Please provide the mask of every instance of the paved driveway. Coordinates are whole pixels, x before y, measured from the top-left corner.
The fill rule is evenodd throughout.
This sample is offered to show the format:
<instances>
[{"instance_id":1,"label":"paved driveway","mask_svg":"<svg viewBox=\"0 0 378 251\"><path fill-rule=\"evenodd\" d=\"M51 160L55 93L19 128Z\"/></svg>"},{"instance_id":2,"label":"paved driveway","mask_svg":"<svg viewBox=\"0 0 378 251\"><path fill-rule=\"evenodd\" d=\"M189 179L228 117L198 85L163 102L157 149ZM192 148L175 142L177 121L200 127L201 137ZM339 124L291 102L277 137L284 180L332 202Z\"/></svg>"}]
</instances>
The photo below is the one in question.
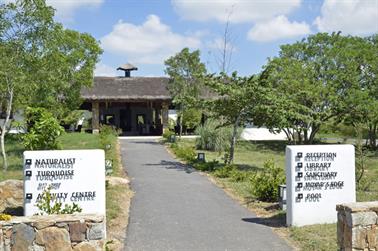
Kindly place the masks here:
<instances>
[{"instance_id":1,"label":"paved driveway","mask_svg":"<svg viewBox=\"0 0 378 251\"><path fill-rule=\"evenodd\" d=\"M121 139L122 155L123 163L131 179L131 185L135 193L131 203L130 220L127 232L126 250L133 251L138 250L149 251L188 250L192 251L251 250L293 250L267 226L258 224L259 220L253 214L226 195L223 191L214 185L205 177L196 172L192 172L172 158L162 145L153 140Z\"/></svg>"}]
</instances>

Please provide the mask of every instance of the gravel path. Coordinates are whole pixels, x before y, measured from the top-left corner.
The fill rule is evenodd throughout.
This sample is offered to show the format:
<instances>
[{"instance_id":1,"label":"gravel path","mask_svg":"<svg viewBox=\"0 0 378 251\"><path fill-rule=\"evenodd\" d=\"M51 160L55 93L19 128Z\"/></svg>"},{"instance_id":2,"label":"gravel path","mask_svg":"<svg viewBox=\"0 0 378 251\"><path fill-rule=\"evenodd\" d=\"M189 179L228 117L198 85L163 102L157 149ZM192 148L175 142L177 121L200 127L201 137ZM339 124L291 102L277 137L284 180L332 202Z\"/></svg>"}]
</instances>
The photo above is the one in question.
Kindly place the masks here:
<instances>
[{"instance_id":1,"label":"gravel path","mask_svg":"<svg viewBox=\"0 0 378 251\"><path fill-rule=\"evenodd\" d=\"M153 251L186 250L190 251L253 250L293 250L267 226L259 224L259 219L253 214L226 195L223 191L214 185L205 177L186 168L175 160L162 145L153 140L121 139L122 155L123 163L131 179L131 185L135 195L132 200L130 211L130 220L127 232L126 251Z\"/></svg>"}]
</instances>

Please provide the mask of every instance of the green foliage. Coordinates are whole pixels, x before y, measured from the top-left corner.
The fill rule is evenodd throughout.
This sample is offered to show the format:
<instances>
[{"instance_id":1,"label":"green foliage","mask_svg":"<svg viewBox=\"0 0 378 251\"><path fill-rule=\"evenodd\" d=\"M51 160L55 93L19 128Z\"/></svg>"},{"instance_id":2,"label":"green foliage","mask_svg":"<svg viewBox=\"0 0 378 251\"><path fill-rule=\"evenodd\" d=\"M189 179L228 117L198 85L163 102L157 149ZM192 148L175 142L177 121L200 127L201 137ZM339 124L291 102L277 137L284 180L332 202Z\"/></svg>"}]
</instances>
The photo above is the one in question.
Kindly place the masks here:
<instances>
[{"instance_id":1,"label":"green foliage","mask_svg":"<svg viewBox=\"0 0 378 251\"><path fill-rule=\"evenodd\" d=\"M181 146L180 144L174 143L171 146L174 152L177 157L190 163L194 162L195 161L197 156L194 147L186 146Z\"/></svg>"},{"instance_id":2,"label":"green foliage","mask_svg":"<svg viewBox=\"0 0 378 251\"><path fill-rule=\"evenodd\" d=\"M184 111L189 108L198 107L200 97L203 84L203 77L206 73L206 67L200 60L200 51L196 50L192 52L187 48L183 48L180 52L166 60L165 63L166 67L165 72L170 78L168 88L173 99L173 103L177 106L180 116L180 135L181 137L184 115L185 117Z\"/></svg>"},{"instance_id":3,"label":"green foliage","mask_svg":"<svg viewBox=\"0 0 378 251\"><path fill-rule=\"evenodd\" d=\"M234 165L226 165L222 167L215 170L213 174L215 177L222 178L229 178L234 171L236 170L236 166Z\"/></svg>"},{"instance_id":4,"label":"green foliage","mask_svg":"<svg viewBox=\"0 0 378 251\"><path fill-rule=\"evenodd\" d=\"M84 111L82 110L72 110L74 111L69 111L68 114L67 114L61 119L61 123L64 125L70 125L75 124L77 123L79 119L83 117Z\"/></svg>"},{"instance_id":5,"label":"green foliage","mask_svg":"<svg viewBox=\"0 0 378 251\"><path fill-rule=\"evenodd\" d=\"M0 221L7 221L11 220L12 216L7 214L2 214L4 213L0 214Z\"/></svg>"},{"instance_id":6,"label":"green foliage","mask_svg":"<svg viewBox=\"0 0 378 251\"><path fill-rule=\"evenodd\" d=\"M175 133L173 131L169 130L164 130L163 135L162 135L165 142L169 142L174 143L175 140L172 139L175 138Z\"/></svg>"},{"instance_id":7,"label":"green foliage","mask_svg":"<svg viewBox=\"0 0 378 251\"><path fill-rule=\"evenodd\" d=\"M82 86L91 86L93 79L93 70L102 51L96 39L88 34L66 29L60 24L54 21L54 9L46 4L46 0L18 0L14 1L8 1L4 4L0 4L0 96L1 106L6 108L8 116L12 111L29 106L43 107L49 110L60 120L70 111L78 108L82 102L80 92ZM0 139L4 170L7 169L6 153L4 147L3 141L9 125L9 119L0 122L0 130L2 134Z\"/></svg>"},{"instance_id":8,"label":"green foliage","mask_svg":"<svg viewBox=\"0 0 378 251\"><path fill-rule=\"evenodd\" d=\"M193 167L198 170L201 171L205 172L209 171L209 172L213 171L219 166L219 162L215 160L208 162L197 162L193 163Z\"/></svg>"},{"instance_id":9,"label":"green foliage","mask_svg":"<svg viewBox=\"0 0 378 251\"><path fill-rule=\"evenodd\" d=\"M219 95L219 98L207 102L207 105L210 111L212 117L219 119L222 122L221 127L232 126L232 133L229 139L230 142L227 156L228 158L224 161L229 164L233 162L235 147L237 140L238 131L239 127L244 127L246 123L252 119L253 111L255 107L261 100L261 95L264 95L265 91L259 84L256 76L242 77L238 76L235 71L230 77L222 73L221 75L217 76L211 75L206 78L206 85Z\"/></svg>"},{"instance_id":10,"label":"green foliage","mask_svg":"<svg viewBox=\"0 0 378 251\"><path fill-rule=\"evenodd\" d=\"M318 33L293 44L281 46L280 56L269 60L260 78L260 82L269 91L255 112L254 121L255 125L266 125L270 130L284 131L291 142L313 144L315 136L324 124L333 120L343 121L349 117L351 122L370 121L365 125L371 125L374 132L378 123L376 111L373 107L377 107L377 77L378 61L376 56L377 50L376 37L365 39L359 37L343 36L338 33Z\"/></svg>"},{"instance_id":11,"label":"green foliage","mask_svg":"<svg viewBox=\"0 0 378 251\"><path fill-rule=\"evenodd\" d=\"M204 124L197 127L195 133L201 137L196 138L196 148L201 150L205 150L216 151L220 153L224 151L228 151L230 148L230 141L232 138L232 128L228 127L221 127L221 123L219 121L212 119L208 119ZM238 130L237 139L240 138L241 130Z\"/></svg>"},{"instance_id":12,"label":"green foliage","mask_svg":"<svg viewBox=\"0 0 378 251\"><path fill-rule=\"evenodd\" d=\"M53 116L50 112L43 108L34 108L28 107L25 112L26 123L28 126L28 133L22 136L23 144L27 150L48 150L59 149L58 137L64 132L63 128L59 124L59 123Z\"/></svg>"},{"instance_id":13,"label":"green foliage","mask_svg":"<svg viewBox=\"0 0 378 251\"><path fill-rule=\"evenodd\" d=\"M40 215L44 215L45 214L49 215L54 214L72 214L78 212L79 214L82 210L78 204L74 203L72 205L66 204L65 205L63 209L62 207L62 203L60 202L54 202L55 199L51 193L51 188L49 185L43 192L41 196L41 199L39 201L38 200L36 205L40 211Z\"/></svg>"},{"instance_id":14,"label":"green foliage","mask_svg":"<svg viewBox=\"0 0 378 251\"><path fill-rule=\"evenodd\" d=\"M121 133L121 130L117 129L112 126L108 125L100 125L99 135L100 139L100 143L103 149L106 151L110 150L110 148L115 147L111 145L114 141L114 138L118 137Z\"/></svg>"},{"instance_id":15,"label":"green foliage","mask_svg":"<svg viewBox=\"0 0 378 251\"><path fill-rule=\"evenodd\" d=\"M258 199L258 200L272 202L277 201L278 195L278 186L285 183L285 176L284 172L282 168L277 167L273 161L266 161L264 164L264 169L261 173L257 173L251 178L252 192L251 190L252 195Z\"/></svg>"},{"instance_id":16,"label":"green foliage","mask_svg":"<svg viewBox=\"0 0 378 251\"><path fill-rule=\"evenodd\" d=\"M202 115L202 111L198 109L192 108L188 109L185 109L183 112L183 126L187 129L195 129L201 122Z\"/></svg>"}]
</instances>

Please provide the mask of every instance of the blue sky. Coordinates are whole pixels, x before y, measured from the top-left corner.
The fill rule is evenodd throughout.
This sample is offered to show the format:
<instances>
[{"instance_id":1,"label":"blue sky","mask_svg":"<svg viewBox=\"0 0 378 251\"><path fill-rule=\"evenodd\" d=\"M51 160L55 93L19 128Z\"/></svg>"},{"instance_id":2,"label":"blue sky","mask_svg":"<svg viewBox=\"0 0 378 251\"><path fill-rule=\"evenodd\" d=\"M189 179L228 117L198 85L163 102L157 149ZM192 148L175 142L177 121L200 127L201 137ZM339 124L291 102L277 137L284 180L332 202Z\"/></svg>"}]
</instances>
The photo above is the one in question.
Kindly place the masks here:
<instances>
[{"instance_id":1,"label":"blue sky","mask_svg":"<svg viewBox=\"0 0 378 251\"><path fill-rule=\"evenodd\" d=\"M202 59L207 66L209 71L216 72L220 69L217 59L220 55L219 51L222 46L221 40L227 18L229 15L232 58L229 71L237 70L241 75L247 75L259 72L269 57L277 55L280 45L294 42L314 33L323 32L341 31L345 34L365 36L378 32L378 0L47 0L57 11L56 19L61 22L68 28L90 33L100 42L104 52L96 69L96 75L105 75L112 76L122 73L114 71L118 66L127 62L134 64L140 69L132 75L143 76L164 76L164 60L186 47L200 50Z\"/></svg>"}]
</instances>

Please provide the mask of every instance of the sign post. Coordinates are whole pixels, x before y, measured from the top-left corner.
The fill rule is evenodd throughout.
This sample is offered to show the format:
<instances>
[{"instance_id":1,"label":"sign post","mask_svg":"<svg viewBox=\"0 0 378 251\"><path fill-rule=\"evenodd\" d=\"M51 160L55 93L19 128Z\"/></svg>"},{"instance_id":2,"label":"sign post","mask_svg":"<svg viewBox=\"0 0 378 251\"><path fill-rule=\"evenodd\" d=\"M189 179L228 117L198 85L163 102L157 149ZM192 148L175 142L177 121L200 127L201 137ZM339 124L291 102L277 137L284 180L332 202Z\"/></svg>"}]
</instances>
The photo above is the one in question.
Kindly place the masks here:
<instances>
[{"instance_id":1,"label":"sign post","mask_svg":"<svg viewBox=\"0 0 378 251\"><path fill-rule=\"evenodd\" d=\"M355 181L355 158L354 147L351 145L305 145L303 146L287 146L286 151L286 173L287 195L287 226L300 226L313 224L332 223L337 221L336 204L355 202L356 198Z\"/></svg>"},{"instance_id":2,"label":"sign post","mask_svg":"<svg viewBox=\"0 0 378 251\"><path fill-rule=\"evenodd\" d=\"M36 205L38 200L40 200L43 193L49 186L51 190L52 202L61 202L63 209L65 204L71 205L74 203L78 204L82 209L82 213L96 213L106 215L105 202L105 155L103 150L59 150L55 151L24 151L24 215L29 216L40 213Z\"/></svg>"}]
</instances>

